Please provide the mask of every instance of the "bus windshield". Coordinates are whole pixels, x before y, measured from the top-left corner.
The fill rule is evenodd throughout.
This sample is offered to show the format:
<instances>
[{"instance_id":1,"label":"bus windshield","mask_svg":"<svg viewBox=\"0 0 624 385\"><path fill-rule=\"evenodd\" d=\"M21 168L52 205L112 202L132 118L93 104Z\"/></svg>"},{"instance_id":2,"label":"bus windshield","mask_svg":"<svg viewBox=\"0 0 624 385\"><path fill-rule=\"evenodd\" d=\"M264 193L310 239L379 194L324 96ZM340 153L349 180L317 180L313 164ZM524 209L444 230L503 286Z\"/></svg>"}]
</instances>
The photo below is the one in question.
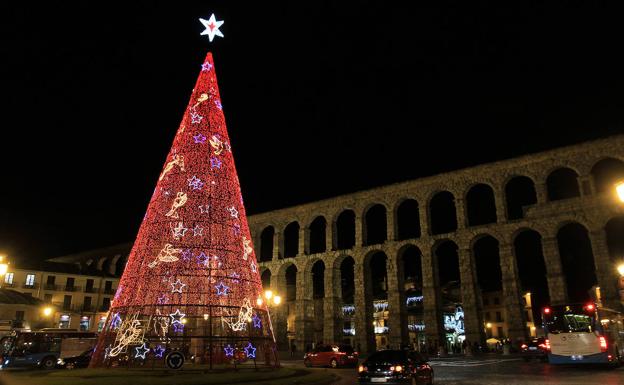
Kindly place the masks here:
<instances>
[{"instance_id":1,"label":"bus windshield","mask_svg":"<svg viewBox=\"0 0 624 385\"><path fill-rule=\"evenodd\" d=\"M550 314L544 314L544 323L549 333L557 334L558 333L583 332L592 333L595 331L595 321L596 319L595 312L589 311L581 305L564 305L550 308Z\"/></svg>"}]
</instances>

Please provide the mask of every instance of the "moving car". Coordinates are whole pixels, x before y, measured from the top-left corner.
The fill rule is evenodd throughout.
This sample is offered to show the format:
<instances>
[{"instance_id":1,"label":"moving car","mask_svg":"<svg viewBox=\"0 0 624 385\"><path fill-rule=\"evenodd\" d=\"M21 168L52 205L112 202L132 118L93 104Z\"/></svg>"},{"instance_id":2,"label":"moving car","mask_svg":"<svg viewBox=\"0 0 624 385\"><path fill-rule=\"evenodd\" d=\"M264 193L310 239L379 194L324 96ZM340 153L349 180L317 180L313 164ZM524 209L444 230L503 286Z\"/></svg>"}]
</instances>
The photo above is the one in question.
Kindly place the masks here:
<instances>
[{"instance_id":1,"label":"moving car","mask_svg":"<svg viewBox=\"0 0 624 385\"><path fill-rule=\"evenodd\" d=\"M304 364L309 367L312 366L328 366L334 368L341 366L356 366L358 362L358 354L350 345L344 345L329 344L325 345L319 345L312 351L307 353L304 357Z\"/></svg>"},{"instance_id":2,"label":"moving car","mask_svg":"<svg viewBox=\"0 0 624 385\"><path fill-rule=\"evenodd\" d=\"M367 358L358 368L358 379L360 384L378 383L393 384L408 384L429 385L433 384L433 369L427 362L426 358L418 352L403 350L382 350L374 353Z\"/></svg>"},{"instance_id":3,"label":"moving car","mask_svg":"<svg viewBox=\"0 0 624 385\"><path fill-rule=\"evenodd\" d=\"M56 367L68 369L83 368L89 367L88 366L94 349L90 349L77 356L68 357L64 358L58 358Z\"/></svg>"},{"instance_id":4,"label":"moving car","mask_svg":"<svg viewBox=\"0 0 624 385\"><path fill-rule=\"evenodd\" d=\"M537 338L532 338L525 343L521 344L521 352L524 360L528 361L533 358L539 359L543 361L548 361L548 354L550 349L548 340L542 336Z\"/></svg>"}]
</instances>

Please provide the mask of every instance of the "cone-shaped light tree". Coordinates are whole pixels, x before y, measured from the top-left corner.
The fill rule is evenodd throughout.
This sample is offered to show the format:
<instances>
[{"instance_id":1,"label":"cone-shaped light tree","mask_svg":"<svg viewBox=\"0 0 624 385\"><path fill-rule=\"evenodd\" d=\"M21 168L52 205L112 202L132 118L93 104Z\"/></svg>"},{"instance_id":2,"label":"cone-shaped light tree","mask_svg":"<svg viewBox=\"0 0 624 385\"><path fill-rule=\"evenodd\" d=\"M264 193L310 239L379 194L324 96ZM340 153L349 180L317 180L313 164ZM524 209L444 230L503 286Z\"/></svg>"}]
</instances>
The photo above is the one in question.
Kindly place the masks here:
<instances>
[{"instance_id":1,"label":"cone-shaped light tree","mask_svg":"<svg viewBox=\"0 0 624 385\"><path fill-rule=\"evenodd\" d=\"M91 367L125 364L144 364L146 360L158 365L172 352L177 351L197 362L214 364L234 359L260 361L269 364L276 364L274 337L266 305L260 301L262 288L221 103L212 55L208 53L183 118L147 209L91 361Z\"/></svg>"}]
</instances>

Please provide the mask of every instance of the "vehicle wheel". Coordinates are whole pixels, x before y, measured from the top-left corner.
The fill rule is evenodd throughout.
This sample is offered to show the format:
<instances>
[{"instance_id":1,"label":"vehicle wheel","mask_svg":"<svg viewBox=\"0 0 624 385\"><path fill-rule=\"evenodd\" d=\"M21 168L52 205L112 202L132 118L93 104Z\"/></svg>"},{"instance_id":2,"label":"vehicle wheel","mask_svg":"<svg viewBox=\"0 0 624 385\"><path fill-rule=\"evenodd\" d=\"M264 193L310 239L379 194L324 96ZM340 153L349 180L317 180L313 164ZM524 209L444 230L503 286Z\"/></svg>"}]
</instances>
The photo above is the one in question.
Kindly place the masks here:
<instances>
[{"instance_id":1,"label":"vehicle wheel","mask_svg":"<svg viewBox=\"0 0 624 385\"><path fill-rule=\"evenodd\" d=\"M67 363L65 366L66 369L71 370L75 368L75 367L74 363Z\"/></svg>"},{"instance_id":2,"label":"vehicle wheel","mask_svg":"<svg viewBox=\"0 0 624 385\"><path fill-rule=\"evenodd\" d=\"M330 363L330 367L333 368L337 368L338 364L336 359L331 359Z\"/></svg>"},{"instance_id":3,"label":"vehicle wheel","mask_svg":"<svg viewBox=\"0 0 624 385\"><path fill-rule=\"evenodd\" d=\"M306 367L310 367L312 366L310 361L308 360L304 360L304 364Z\"/></svg>"},{"instance_id":4,"label":"vehicle wheel","mask_svg":"<svg viewBox=\"0 0 624 385\"><path fill-rule=\"evenodd\" d=\"M40 364L40 367L46 370L50 370L54 368L56 363L56 358L52 356L48 356L48 357L43 358Z\"/></svg>"}]
</instances>

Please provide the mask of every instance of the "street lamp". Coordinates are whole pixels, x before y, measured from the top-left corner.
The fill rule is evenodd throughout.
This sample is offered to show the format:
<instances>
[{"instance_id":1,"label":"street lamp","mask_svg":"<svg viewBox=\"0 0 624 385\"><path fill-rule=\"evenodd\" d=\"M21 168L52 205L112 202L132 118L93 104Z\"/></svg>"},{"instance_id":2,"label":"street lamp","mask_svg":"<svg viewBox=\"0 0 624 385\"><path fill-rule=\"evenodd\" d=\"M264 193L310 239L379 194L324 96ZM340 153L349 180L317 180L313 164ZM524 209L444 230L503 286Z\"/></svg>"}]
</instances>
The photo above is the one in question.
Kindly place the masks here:
<instances>
[{"instance_id":1,"label":"street lamp","mask_svg":"<svg viewBox=\"0 0 624 385\"><path fill-rule=\"evenodd\" d=\"M616 193L618 197L621 202L624 202L624 180L616 183L615 186Z\"/></svg>"},{"instance_id":2,"label":"street lamp","mask_svg":"<svg viewBox=\"0 0 624 385\"><path fill-rule=\"evenodd\" d=\"M42 312L45 317L49 317L52 313L53 311L52 307L45 307Z\"/></svg>"},{"instance_id":3,"label":"street lamp","mask_svg":"<svg viewBox=\"0 0 624 385\"><path fill-rule=\"evenodd\" d=\"M617 267L617 270L620 275L620 276L624 277L624 262L620 263Z\"/></svg>"},{"instance_id":4,"label":"street lamp","mask_svg":"<svg viewBox=\"0 0 624 385\"><path fill-rule=\"evenodd\" d=\"M6 260L6 256L2 255L0 255L0 287L2 287L2 282L3 284L2 278L4 277L8 270L8 263Z\"/></svg>"},{"instance_id":5,"label":"street lamp","mask_svg":"<svg viewBox=\"0 0 624 385\"><path fill-rule=\"evenodd\" d=\"M258 297L256 302L258 306L262 306L264 302L263 297L266 299L266 305L269 306L273 305L276 306L280 304L281 302L281 296L274 294L271 290L267 290L265 291L264 291L262 296Z\"/></svg>"}]
</instances>

